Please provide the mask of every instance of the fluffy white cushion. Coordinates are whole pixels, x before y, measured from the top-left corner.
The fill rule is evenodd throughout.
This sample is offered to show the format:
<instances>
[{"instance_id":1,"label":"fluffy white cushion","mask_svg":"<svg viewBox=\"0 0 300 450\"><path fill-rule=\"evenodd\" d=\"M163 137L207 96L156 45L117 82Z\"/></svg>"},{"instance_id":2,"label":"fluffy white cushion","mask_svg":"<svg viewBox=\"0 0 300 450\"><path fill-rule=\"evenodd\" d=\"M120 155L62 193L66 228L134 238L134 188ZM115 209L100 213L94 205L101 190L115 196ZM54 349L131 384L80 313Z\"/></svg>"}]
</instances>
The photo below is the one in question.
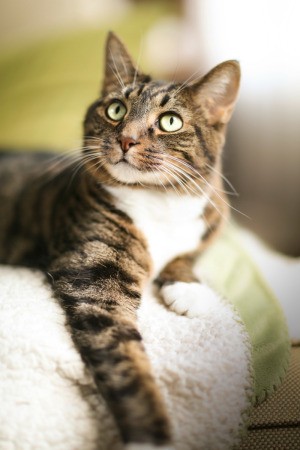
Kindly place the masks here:
<instances>
[{"instance_id":1,"label":"fluffy white cushion","mask_svg":"<svg viewBox=\"0 0 300 450\"><path fill-rule=\"evenodd\" d=\"M74 347L68 331L65 326L65 316L41 273L24 269L1 266L0 271L0 306L1 310L0 337L0 396L1 400L0 417L0 449L5 450L97 450L122 449L114 423L103 400L96 395L93 383ZM139 313L139 324L158 384L165 398L173 426L175 448L179 450L224 449L236 442L240 430L243 425L243 413L249 405L248 395L251 390L251 382L249 370L250 353L247 334L230 306L216 294L212 304L211 294L198 300L204 304L209 302L196 319L179 316L162 306L150 292L146 292Z\"/></svg>"}]
</instances>

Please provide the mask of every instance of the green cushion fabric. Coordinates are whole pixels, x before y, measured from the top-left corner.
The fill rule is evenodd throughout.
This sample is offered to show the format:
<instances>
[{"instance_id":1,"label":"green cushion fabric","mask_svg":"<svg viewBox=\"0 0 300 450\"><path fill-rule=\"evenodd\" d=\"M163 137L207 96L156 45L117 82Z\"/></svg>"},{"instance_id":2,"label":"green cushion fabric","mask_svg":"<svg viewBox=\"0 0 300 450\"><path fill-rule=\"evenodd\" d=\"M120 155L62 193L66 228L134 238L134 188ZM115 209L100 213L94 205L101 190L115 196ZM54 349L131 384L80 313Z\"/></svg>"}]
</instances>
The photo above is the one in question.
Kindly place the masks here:
<instances>
[{"instance_id":1,"label":"green cushion fabric","mask_svg":"<svg viewBox=\"0 0 300 450\"><path fill-rule=\"evenodd\" d=\"M228 226L221 236L206 252L202 258L201 265L204 276L218 291L222 295L232 303L244 323L252 345L252 356L254 383L254 402L261 402L280 385L288 367L290 351L290 343L287 325L281 308L275 296L262 277L257 267L243 248L239 238L236 226Z\"/></svg>"},{"instance_id":2,"label":"green cushion fabric","mask_svg":"<svg viewBox=\"0 0 300 450\"><path fill-rule=\"evenodd\" d=\"M80 146L82 129L81 124L87 105L96 98L99 88L102 70L101 65L106 30L83 30L71 34L43 42L5 56L0 57L0 146L63 149ZM287 329L281 310L274 296L265 284L256 268L242 248L237 238L234 228L229 227L220 239L207 252L203 259L204 270L211 281L222 294L233 303L247 329L251 339L253 350L253 364L255 383L255 398L260 401L278 385L287 367L289 348ZM141 8L134 9L130 16L117 26L118 32L124 39L134 55L138 54L141 38L137 31L138 27L131 27L132 22L139 24L139 29L144 31L157 18L164 12L160 2L149 2Z\"/></svg>"}]
</instances>

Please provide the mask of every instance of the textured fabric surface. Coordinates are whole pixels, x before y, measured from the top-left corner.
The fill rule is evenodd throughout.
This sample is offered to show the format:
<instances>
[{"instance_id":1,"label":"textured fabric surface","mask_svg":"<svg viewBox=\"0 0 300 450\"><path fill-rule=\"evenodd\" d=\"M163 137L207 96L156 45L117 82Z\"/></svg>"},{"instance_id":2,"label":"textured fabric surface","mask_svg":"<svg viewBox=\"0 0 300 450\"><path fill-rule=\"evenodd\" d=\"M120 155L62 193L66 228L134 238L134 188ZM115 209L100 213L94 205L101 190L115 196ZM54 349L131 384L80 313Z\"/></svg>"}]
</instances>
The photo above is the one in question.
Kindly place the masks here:
<instances>
[{"instance_id":1,"label":"textured fabric surface","mask_svg":"<svg viewBox=\"0 0 300 450\"><path fill-rule=\"evenodd\" d=\"M254 409L251 416L248 434L239 448L239 450L300 450L300 342L292 347L291 358L291 362L284 383L279 387L277 392L265 402Z\"/></svg>"},{"instance_id":2,"label":"textured fabric surface","mask_svg":"<svg viewBox=\"0 0 300 450\"><path fill-rule=\"evenodd\" d=\"M261 275L258 269L243 248L235 226L229 226L218 240L208 249L201 262L203 275L223 296L231 301L244 323L249 334L252 346L253 372L255 386L253 402L260 402L266 399L281 383L284 377L289 363L290 341L286 321L279 303Z\"/></svg>"}]
</instances>

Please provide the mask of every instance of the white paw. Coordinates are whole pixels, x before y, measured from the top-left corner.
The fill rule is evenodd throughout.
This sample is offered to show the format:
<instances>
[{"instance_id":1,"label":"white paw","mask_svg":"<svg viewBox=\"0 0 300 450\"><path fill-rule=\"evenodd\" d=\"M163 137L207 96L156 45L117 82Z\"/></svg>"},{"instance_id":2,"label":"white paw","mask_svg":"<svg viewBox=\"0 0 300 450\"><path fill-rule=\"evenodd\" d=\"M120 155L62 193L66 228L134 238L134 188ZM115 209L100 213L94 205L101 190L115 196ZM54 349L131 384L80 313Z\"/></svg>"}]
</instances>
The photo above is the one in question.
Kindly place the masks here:
<instances>
[{"instance_id":1,"label":"white paw","mask_svg":"<svg viewBox=\"0 0 300 450\"><path fill-rule=\"evenodd\" d=\"M221 300L218 294L213 291L209 286L195 282L191 283L179 282L175 282L174 284L168 285L162 288L162 295L165 302L171 310L180 315L185 315L191 318L200 317L219 306Z\"/></svg>"},{"instance_id":2,"label":"white paw","mask_svg":"<svg viewBox=\"0 0 300 450\"><path fill-rule=\"evenodd\" d=\"M154 444L140 443L132 443L125 446L125 450L175 450L174 447L168 446L155 446Z\"/></svg>"}]
</instances>

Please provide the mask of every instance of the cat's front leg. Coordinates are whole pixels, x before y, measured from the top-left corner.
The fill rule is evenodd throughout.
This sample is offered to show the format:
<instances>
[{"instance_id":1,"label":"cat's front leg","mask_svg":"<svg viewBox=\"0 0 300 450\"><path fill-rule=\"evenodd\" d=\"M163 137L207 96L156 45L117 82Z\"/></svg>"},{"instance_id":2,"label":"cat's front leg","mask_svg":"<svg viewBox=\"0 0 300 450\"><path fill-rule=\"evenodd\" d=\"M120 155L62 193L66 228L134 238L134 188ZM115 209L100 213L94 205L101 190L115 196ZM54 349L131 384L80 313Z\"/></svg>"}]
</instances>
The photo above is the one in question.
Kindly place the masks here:
<instances>
[{"instance_id":1,"label":"cat's front leg","mask_svg":"<svg viewBox=\"0 0 300 450\"><path fill-rule=\"evenodd\" d=\"M136 324L136 311L140 302L142 286L147 276L147 270L127 252L121 251L116 255L109 250L97 253L97 244L93 243L93 257L88 254L87 248L60 257L49 269L49 274L52 280L54 290L66 313L68 325L70 326L73 339L84 361L90 370L100 393L105 399L119 429L122 438L128 449L151 449L158 448L167 449L170 442L170 426L163 400L154 380L149 362L142 343L142 339Z\"/></svg>"},{"instance_id":2,"label":"cat's front leg","mask_svg":"<svg viewBox=\"0 0 300 450\"><path fill-rule=\"evenodd\" d=\"M161 297L170 310L180 315L184 315L191 318L203 316L207 311L214 307L219 303L220 299L219 295L209 286L200 282L193 272L193 265L197 253L192 253L177 257L169 263L166 266L159 275L155 282L159 288L159 292Z\"/></svg>"}]
</instances>

